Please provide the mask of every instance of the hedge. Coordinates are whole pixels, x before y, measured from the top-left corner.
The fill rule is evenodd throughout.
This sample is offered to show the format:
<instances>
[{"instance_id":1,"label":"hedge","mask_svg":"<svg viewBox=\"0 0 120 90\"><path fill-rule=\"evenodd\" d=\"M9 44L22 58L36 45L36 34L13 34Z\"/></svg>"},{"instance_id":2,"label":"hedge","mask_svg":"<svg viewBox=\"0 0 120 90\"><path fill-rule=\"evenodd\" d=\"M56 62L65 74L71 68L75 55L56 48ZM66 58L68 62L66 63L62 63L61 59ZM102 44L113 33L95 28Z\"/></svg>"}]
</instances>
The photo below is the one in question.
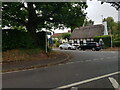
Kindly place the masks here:
<instances>
[{"instance_id":1,"label":"hedge","mask_svg":"<svg viewBox=\"0 0 120 90\"><path fill-rule=\"evenodd\" d=\"M120 41L113 41L113 47L120 47Z\"/></svg>"},{"instance_id":2,"label":"hedge","mask_svg":"<svg viewBox=\"0 0 120 90\"><path fill-rule=\"evenodd\" d=\"M11 30L2 30L2 48L3 52L5 50L7 50L19 48L33 48L34 46L32 38L30 37L28 33L17 30L13 30L9 29Z\"/></svg>"},{"instance_id":3,"label":"hedge","mask_svg":"<svg viewBox=\"0 0 120 90\"><path fill-rule=\"evenodd\" d=\"M27 32L25 32L18 30L14 30L8 29L10 30L2 30L2 49L3 51L13 49L21 49L19 48L27 49L38 48L45 49L45 32L37 33L38 38L38 42L39 46L37 48L34 44L34 41Z\"/></svg>"},{"instance_id":4,"label":"hedge","mask_svg":"<svg viewBox=\"0 0 120 90\"><path fill-rule=\"evenodd\" d=\"M104 47L107 48L111 46L111 39L110 35L106 35L102 36L96 36L92 39L94 39L94 41L99 42L100 38L102 39L104 43Z\"/></svg>"}]
</instances>

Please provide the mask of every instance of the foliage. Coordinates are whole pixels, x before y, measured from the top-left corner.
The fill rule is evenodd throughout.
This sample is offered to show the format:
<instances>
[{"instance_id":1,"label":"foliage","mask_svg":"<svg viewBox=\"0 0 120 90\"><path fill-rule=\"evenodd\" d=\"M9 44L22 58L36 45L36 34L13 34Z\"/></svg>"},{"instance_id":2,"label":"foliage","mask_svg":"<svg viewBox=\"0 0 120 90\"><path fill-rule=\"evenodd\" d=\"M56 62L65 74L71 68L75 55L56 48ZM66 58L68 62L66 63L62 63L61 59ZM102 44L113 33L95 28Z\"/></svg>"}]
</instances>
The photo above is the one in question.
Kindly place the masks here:
<instances>
[{"instance_id":1,"label":"foliage","mask_svg":"<svg viewBox=\"0 0 120 90\"><path fill-rule=\"evenodd\" d=\"M95 24L94 23L94 21L85 19L84 22L84 26L87 26Z\"/></svg>"},{"instance_id":2,"label":"foliage","mask_svg":"<svg viewBox=\"0 0 120 90\"><path fill-rule=\"evenodd\" d=\"M24 28L26 27L20 26L16 27L18 26L14 26L12 27L11 28L11 29L18 30L25 32L26 32L28 31Z\"/></svg>"},{"instance_id":3,"label":"foliage","mask_svg":"<svg viewBox=\"0 0 120 90\"><path fill-rule=\"evenodd\" d=\"M107 22L107 26L109 34L112 34L113 36L113 40L115 40L120 39L120 22L115 22L113 18L112 17L108 17L106 18L102 21L106 21Z\"/></svg>"},{"instance_id":4,"label":"foliage","mask_svg":"<svg viewBox=\"0 0 120 90\"><path fill-rule=\"evenodd\" d=\"M106 21L107 23L107 29L110 30L114 21L115 20L111 17L106 17L108 18L104 18L103 22Z\"/></svg>"},{"instance_id":5,"label":"foliage","mask_svg":"<svg viewBox=\"0 0 120 90\"><path fill-rule=\"evenodd\" d=\"M120 41L113 41L113 46L116 47L120 47Z\"/></svg>"},{"instance_id":6,"label":"foliage","mask_svg":"<svg viewBox=\"0 0 120 90\"><path fill-rule=\"evenodd\" d=\"M106 2L111 4L111 6L115 7L117 11L118 9L119 11L120 6L120 2L111 2L108 0L108 2L107 1L107 0L106 1ZM101 2L102 5L104 2Z\"/></svg>"},{"instance_id":7,"label":"foliage","mask_svg":"<svg viewBox=\"0 0 120 90\"><path fill-rule=\"evenodd\" d=\"M63 33L62 36L63 39L68 39L68 41L71 35L70 33Z\"/></svg>"},{"instance_id":8,"label":"foliage","mask_svg":"<svg viewBox=\"0 0 120 90\"><path fill-rule=\"evenodd\" d=\"M57 48L58 46L59 48L60 43L58 42L55 43Z\"/></svg>"},{"instance_id":9,"label":"foliage","mask_svg":"<svg viewBox=\"0 0 120 90\"><path fill-rule=\"evenodd\" d=\"M100 38L103 40L105 48L112 46L111 45L111 39L110 35L106 35L102 36L96 36L94 37L94 41L99 42Z\"/></svg>"},{"instance_id":10,"label":"foliage","mask_svg":"<svg viewBox=\"0 0 120 90\"><path fill-rule=\"evenodd\" d=\"M18 48L34 48L35 47L33 43L33 39L30 37L28 33L16 30L3 30L2 33L2 50L5 51L3 50L8 50Z\"/></svg>"},{"instance_id":11,"label":"foliage","mask_svg":"<svg viewBox=\"0 0 120 90\"><path fill-rule=\"evenodd\" d=\"M2 36L3 38L2 39L3 43L2 41L3 47L2 46L3 52L5 50L16 49L21 48L25 49L29 49L36 48L35 44L34 46L34 40L30 37L29 33L18 30L14 30L10 29L11 30L3 30ZM43 51L45 48L45 44L46 46L45 39L45 32L41 32L37 33L37 41L38 41L40 46L37 47L37 48L41 48Z\"/></svg>"},{"instance_id":12,"label":"foliage","mask_svg":"<svg viewBox=\"0 0 120 90\"><path fill-rule=\"evenodd\" d=\"M49 29L53 27L59 27L64 26L74 28L82 25L85 18L86 13L84 13L84 9L88 8L85 2L75 2L77 3L69 2L64 2L55 3L57 2L52 3L48 2L28 2L24 3L16 2L3 2L2 7L2 13L3 25L6 26L10 26L8 27L15 26L25 26L27 29L29 31L33 29L37 30L36 29L40 30L41 28L45 28ZM34 22L34 26L33 24ZM35 28L32 28L33 27Z\"/></svg>"},{"instance_id":13,"label":"foliage","mask_svg":"<svg viewBox=\"0 0 120 90\"><path fill-rule=\"evenodd\" d=\"M55 44L57 41L58 40L53 40L53 44Z\"/></svg>"},{"instance_id":14,"label":"foliage","mask_svg":"<svg viewBox=\"0 0 120 90\"><path fill-rule=\"evenodd\" d=\"M43 30L42 32L38 32L37 35L38 39L37 37L39 43L39 47L43 49L44 51L45 49L46 42L45 39L46 41L45 36L46 34Z\"/></svg>"},{"instance_id":15,"label":"foliage","mask_svg":"<svg viewBox=\"0 0 120 90\"><path fill-rule=\"evenodd\" d=\"M41 46L38 44L40 44L37 36L36 31L38 31L42 29L43 28L50 30L51 29L54 27L55 28L67 27L72 28L72 31L75 27L82 26L83 22L85 18L86 14L84 11L87 7L86 2L52 2L24 2L26 3L18 2L3 2L2 5L2 27L6 26L11 27L25 27L29 34L32 39L33 39L35 47L36 46ZM43 45L42 47L44 47Z\"/></svg>"}]
</instances>

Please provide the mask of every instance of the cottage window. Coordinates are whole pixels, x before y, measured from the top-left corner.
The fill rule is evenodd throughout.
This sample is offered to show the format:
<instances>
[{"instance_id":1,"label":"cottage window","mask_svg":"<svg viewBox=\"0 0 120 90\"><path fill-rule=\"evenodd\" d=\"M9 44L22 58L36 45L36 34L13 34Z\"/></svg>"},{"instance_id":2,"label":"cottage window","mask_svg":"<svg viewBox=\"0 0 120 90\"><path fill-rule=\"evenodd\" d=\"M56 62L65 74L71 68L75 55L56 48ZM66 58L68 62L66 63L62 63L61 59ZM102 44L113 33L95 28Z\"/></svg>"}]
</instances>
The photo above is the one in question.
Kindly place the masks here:
<instances>
[{"instance_id":1,"label":"cottage window","mask_svg":"<svg viewBox=\"0 0 120 90\"><path fill-rule=\"evenodd\" d=\"M94 41L94 39L91 39L91 41Z\"/></svg>"},{"instance_id":2,"label":"cottage window","mask_svg":"<svg viewBox=\"0 0 120 90\"><path fill-rule=\"evenodd\" d=\"M75 43L77 43L76 39L74 42Z\"/></svg>"},{"instance_id":3,"label":"cottage window","mask_svg":"<svg viewBox=\"0 0 120 90\"><path fill-rule=\"evenodd\" d=\"M80 41L80 44L83 44L83 41Z\"/></svg>"}]
</instances>

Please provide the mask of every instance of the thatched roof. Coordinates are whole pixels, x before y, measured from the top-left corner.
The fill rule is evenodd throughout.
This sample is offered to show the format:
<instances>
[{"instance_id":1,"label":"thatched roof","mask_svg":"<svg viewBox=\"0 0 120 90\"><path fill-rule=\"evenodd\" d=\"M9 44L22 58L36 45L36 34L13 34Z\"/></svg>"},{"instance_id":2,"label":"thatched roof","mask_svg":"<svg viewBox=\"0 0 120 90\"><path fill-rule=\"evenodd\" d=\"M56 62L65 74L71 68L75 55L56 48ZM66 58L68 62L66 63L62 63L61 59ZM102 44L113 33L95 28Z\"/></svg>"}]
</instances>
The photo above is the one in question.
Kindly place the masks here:
<instances>
[{"instance_id":1,"label":"thatched roof","mask_svg":"<svg viewBox=\"0 0 120 90\"><path fill-rule=\"evenodd\" d=\"M79 39L92 38L95 36L99 36L103 35L104 30L104 26L101 24L97 25L94 25L82 27L74 29L74 30L71 35L70 39Z\"/></svg>"}]
</instances>

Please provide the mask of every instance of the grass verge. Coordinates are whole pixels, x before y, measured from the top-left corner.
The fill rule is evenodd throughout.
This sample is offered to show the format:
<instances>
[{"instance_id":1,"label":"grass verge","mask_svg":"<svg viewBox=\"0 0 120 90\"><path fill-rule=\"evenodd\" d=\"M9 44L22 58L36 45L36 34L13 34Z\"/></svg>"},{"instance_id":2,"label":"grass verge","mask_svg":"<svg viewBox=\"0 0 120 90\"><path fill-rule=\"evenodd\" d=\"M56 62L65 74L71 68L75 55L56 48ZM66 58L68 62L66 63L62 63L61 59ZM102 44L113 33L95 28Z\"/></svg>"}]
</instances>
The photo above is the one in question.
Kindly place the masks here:
<instances>
[{"instance_id":1,"label":"grass verge","mask_svg":"<svg viewBox=\"0 0 120 90\"><path fill-rule=\"evenodd\" d=\"M2 53L2 63L6 63L15 62L21 61L34 60L41 60L49 58L53 56L59 52L53 52L55 51L48 52L46 55L45 51L42 50L38 48L35 49L17 49L5 51Z\"/></svg>"}]
</instances>

